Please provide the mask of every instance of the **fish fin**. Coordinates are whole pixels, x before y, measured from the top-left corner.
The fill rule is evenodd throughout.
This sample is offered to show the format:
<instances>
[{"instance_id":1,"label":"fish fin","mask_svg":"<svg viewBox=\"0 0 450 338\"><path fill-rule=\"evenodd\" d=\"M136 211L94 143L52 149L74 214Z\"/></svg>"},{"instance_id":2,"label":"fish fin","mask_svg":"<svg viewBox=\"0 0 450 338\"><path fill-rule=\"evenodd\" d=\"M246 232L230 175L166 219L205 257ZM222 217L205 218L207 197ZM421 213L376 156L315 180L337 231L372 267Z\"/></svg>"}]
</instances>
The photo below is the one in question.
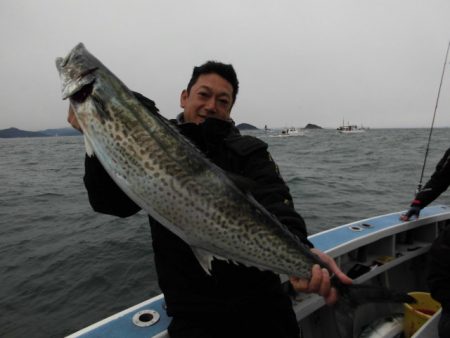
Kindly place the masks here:
<instances>
[{"instance_id":1,"label":"fish fin","mask_svg":"<svg viewBox=\"0 0 450 338\"><path fill-rule=\"evenodd\" d=\"M212 254L205 250L198 248L192 248L192 250L200 265L203 269L208 275L211 275L211 263L213 259L214 258Z\"/></svg>"},{"instance_id":2,"label":"fish fin","mask_svg":"<svg viewBox=\"0 0 450 338\"><path fill-rule=\"evenodd\" d=\"M85 146L86 154L90 157L94 156L93 146L92 145L88 138L84 134L84 142Z\"/></svg>"},{"instance_id":3,"label":"fish fin","mask_svg":"<svg viewBox=\"0 0 450 338\"><path fill-rule=\"evenodd\" d=\"M340 299L333 307L333 314L335 318L336 328L340 338L355 337L355 327L356 309L360 306L369 303L416 303L415 299L406 293L388 289L388 288L381 286L358 284L347 285L340 283L333 283L340 295Z\"/></svg>"},{"instance_id":4,"label":"fish fin","mask_svg":"<svg viewBox=\"0 0 450 338\"><path fill-rule=\"evenodd\" d=\"M238 265L236 261L225 258L211 253L206 250L200 248L196 248L192 247L192 250L200 265L203 269L208 275L211 275L211 270L212 268L211 263L214 258L220 260L226 261L233 264Z\"/></svg>"},{"instance_id":5,"label":"fish fin","mask_svg":"<svg viewBox=\"0 0 450 338\"><path fill-rule=\"evenodd\" d=\"M338 302L333 305L333 314L337 325L336 329L340 338L354 337L354 323L356 314L355 313L357 307L369 303L416 303L416 299L404 292L389 289L385 287L381 286L362 284L354 284L348 285L344 284L335 276L333 276L331 281L333 286L337 289L340 297Z\"/></svg>"},{"instance_id":6,"label":"fish fin","mask_svg":"<svg viewBox=\"0 0 450 338\"><path fill-rule=\"evenodd\" d=\"M214 257L212 258L216 258L216 259L225 261L231 264L233 264L237 266L238 265L240 264L237 261L230 259L215 255L213 255Z\"/></svg>"},{"instance_id":7,"label":"fish fin","mask_svg":"<svg viewBox=\"0 0 450 338\"><path fill-rule=\"evenodd\" d=\"M360 284L345 285L345 284L338 282L334 282L333 285L337 289L343 300L355 307L363 304L370 303L416 303L416 299L404 292L389 289L385 287L379 286Z\"/></svg>"}]
</instances>

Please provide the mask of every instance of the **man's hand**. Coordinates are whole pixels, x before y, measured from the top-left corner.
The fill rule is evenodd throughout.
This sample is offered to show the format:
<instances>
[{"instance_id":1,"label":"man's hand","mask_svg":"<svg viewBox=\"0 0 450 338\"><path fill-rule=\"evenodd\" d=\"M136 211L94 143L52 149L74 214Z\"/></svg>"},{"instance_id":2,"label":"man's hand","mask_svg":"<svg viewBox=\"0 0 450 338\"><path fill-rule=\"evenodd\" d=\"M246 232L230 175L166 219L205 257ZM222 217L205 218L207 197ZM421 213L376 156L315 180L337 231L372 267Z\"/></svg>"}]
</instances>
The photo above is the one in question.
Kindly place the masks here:
<instances>
[{"instance_id":1,"label":"man's hand","mask_svg":"<svg viewBox=\"0 0 450 338\"><path fill-rule=\"evenodd\" d=\"M311 277L309 280L297 277L290 277L290 281L294 289L298 292L313 293L317 293L325 299L326 304L331 305L337 301L339 296L336 289L331 286L330 275L328 270L320 267L319 265L313 265ZM347 284L352 284L352 280L340 270L333 258L314 248L310 250L317 255L331 270L342 283Z\"/></svg>"},{"instance_id":2,"label":"man's hand","mask_svg":"<svg viewBox=\"0 0 450 338\"><path fill-rule=\"evenodd\" d=\"M411 206L407 212L405 214L401 215L400 220L405 221L407 221L411 219L411 217L416 217L414 218L418 219L420 214L421 208L418 206Z\"/></svg>"},{"instance_id":3,"label":"man's hand","mask_svg":"<svg viewBox=\"0 0 450 338\"><path fill-rule=\"evenodd\" d=\"M69 105L68 115L67 120L70 125L75 129L81 132L82 134L82 130L80 126L73 110L71 105Z\"/></svg>"}]
</instances>

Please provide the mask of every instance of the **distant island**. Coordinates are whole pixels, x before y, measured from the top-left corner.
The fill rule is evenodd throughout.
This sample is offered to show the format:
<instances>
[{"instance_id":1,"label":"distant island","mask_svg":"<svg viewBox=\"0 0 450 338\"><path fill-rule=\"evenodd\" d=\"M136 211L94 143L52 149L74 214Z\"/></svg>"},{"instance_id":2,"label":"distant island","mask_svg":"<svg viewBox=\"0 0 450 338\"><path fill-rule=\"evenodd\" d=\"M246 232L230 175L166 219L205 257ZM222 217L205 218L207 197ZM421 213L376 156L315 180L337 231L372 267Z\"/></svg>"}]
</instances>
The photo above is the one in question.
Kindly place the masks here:
<instances>
[{"instance_id":1,"label":"distant island","mask_svg":"<svg viewBox=\"0 0 450 338\"><path fill-rule=\"evenodd\" d=\"M18 138L39 137L43 137L66 136L79 136L82 134L76 130L72 128L67 128L47 129L39 131L29 131L23 130L16 128L12 127L6 129L0 130L0 138Z\"/></svg>"},{"instance_id":2,"label":"distant island","mask_svg":"<svg viewBox=\"0 0 450 338\"><path fill-rule=\"evenodd\" d=\"M235 126L240 130L259 130L259 128L247 123L242 123ZM302 129L323 129L323 128L319 126L314 124L309 123ZM270 129L265 129L268 130Z\"/></svg>"},{"instance_id":3,"label":"distant island","mask_svg":"<svg viewBox=\"0 0 450 338\"><path fill-rule=\"evenodd\" d=\"M313 124L308 124L303 128L306 129L323 129L323 128L317 125Z\"/></svg>"},{"instance_id":4,"label":"distant island","mask_svg":"<svg viewBox=\"0 0 450 338\"><path fill-rule=\"evenodd\" d=\"M74 129L69 127L65 128L48 129L37 131L27 131L12 127L7 129L0 130L0 138L16 138L39 137L43 137L66 136L79 136L83 134ZM236 124L237 129L242 130L260 130L253 125L246 123L242 123L237 125ZM317 125L308 123L303 129L324 129Z\"/></svg>"},{"instance_id":5,"label":"distant island","mask_svg":"<svg viewBox=\"0 0 450 338\"><path fill-rule=\"evenodd\" d=\"M258 130L258 128L252 125L245 123L241 123L236 126L237 129L242 130Z\"/></svg>"},{"instance_id":6,"label":"distant island","mask_svg":"<svg viewBox=\"0 0 450 338\"><path fill-rule=\"evenodd\" d=\"M37 131L27 131L12 127L7 129L0 130L0 138L16 138L39 137L43 137L66 136L79 136L83 134L72 128L64 128L48 129ZM236 126L240 130L258 130L258 128L252 125L246 123L242 123Z\"/></svg>"}]
</instances>

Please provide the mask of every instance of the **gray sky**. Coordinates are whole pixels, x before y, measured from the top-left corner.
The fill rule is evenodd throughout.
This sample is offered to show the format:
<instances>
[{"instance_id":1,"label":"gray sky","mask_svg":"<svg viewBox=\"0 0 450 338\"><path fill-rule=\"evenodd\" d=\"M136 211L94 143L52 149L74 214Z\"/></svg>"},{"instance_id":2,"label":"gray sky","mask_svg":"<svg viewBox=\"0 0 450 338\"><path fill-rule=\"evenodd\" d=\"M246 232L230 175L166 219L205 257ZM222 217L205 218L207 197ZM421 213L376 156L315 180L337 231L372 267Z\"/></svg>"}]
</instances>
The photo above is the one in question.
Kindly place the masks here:
<instances>
[{"instance_id":1,"label":"gray sky","mask_svg":"<svg viewBox=\"0 0 450 338\"><path fill-rule=\"evenodd\" d=\"M80 41L129 87L155 100L163 116L172 117L179 112L179 94L188 82L193 67L211 59L234 64L240 81L240 92L232 114L237 123L246 122L262 127L303 126L310 123L335 129L343 120L373 128L394 127L430 127L446 51L450 38L450 0L275 0L225 0L0 0L0 129L12 127L29 130L35 130L68 126L66 122L67 102L60 99L60 84L54 63L56 56L64 56ZM450 127L450 65L445 74L435 126Z\"/></svg>"}]
</instances>

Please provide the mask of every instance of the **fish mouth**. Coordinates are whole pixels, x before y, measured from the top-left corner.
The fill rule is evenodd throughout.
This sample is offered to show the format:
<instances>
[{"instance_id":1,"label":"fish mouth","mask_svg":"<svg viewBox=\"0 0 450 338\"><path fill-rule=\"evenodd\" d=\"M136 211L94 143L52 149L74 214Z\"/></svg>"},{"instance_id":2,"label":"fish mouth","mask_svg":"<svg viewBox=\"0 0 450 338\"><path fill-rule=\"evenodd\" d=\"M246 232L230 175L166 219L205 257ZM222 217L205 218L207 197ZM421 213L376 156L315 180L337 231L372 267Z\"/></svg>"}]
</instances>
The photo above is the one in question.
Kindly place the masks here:
<instances>
[{"instance_id":1,"label":"fish mouth","mask_svg":"<svg viewBox=\"0 0 450 338\"><path fill-rule=\"evenodd\" d=\"M82 86L80 89L69 96L71 102L77 103L81 103L85 101L91 94L93 90L95 81L95 78L93 81Z\"/></svg>"},{"instance_id":2,"label":"fish mouth","mask_svg":"<svg viewBox=\"0 0 450 338\"><path fill-rule=\"evenodd\" d=\"M79 75L78 80L73 81L76 85L71 91L69 90L66 94L66 98L69 97L71 101L73 101L77 103L81 103L85 101L88 96L92 93L96 79L95 72L99 67L95 67L91 69L88 69Z\"/></svg>"},{"instance_id":3,"label":"fish mouth","mask_svg":"<svg viewBox=\"0 0 450 338\"><path fill-rule=\"evenodd\" d=\"M91 56L82 43L80 43L65 57L58 57L55 61L58 72L62 82L62 96L63 100L74 96L80 99L88 96L75 94L79 92L82 94L88 92L89 86L95 81L96 73L100 66L100 62L93 57L88 57ZM88 88L82 88L88 85Z\"/></svg>"},{"instance_id":4,"label":"fish mouth","mask_svg":"<svg viewBox=\"0 0 450 338\"><path fill-rule=\"evenodd\" d=\"M63 85L62 92L62 96L63 100L68 98L73 99L77 102L82 102L92 93L94 82L95 84L96 77L94 73L91 71L88 75L78 79L69 81Z\"/></svg>"}]
</instances>

